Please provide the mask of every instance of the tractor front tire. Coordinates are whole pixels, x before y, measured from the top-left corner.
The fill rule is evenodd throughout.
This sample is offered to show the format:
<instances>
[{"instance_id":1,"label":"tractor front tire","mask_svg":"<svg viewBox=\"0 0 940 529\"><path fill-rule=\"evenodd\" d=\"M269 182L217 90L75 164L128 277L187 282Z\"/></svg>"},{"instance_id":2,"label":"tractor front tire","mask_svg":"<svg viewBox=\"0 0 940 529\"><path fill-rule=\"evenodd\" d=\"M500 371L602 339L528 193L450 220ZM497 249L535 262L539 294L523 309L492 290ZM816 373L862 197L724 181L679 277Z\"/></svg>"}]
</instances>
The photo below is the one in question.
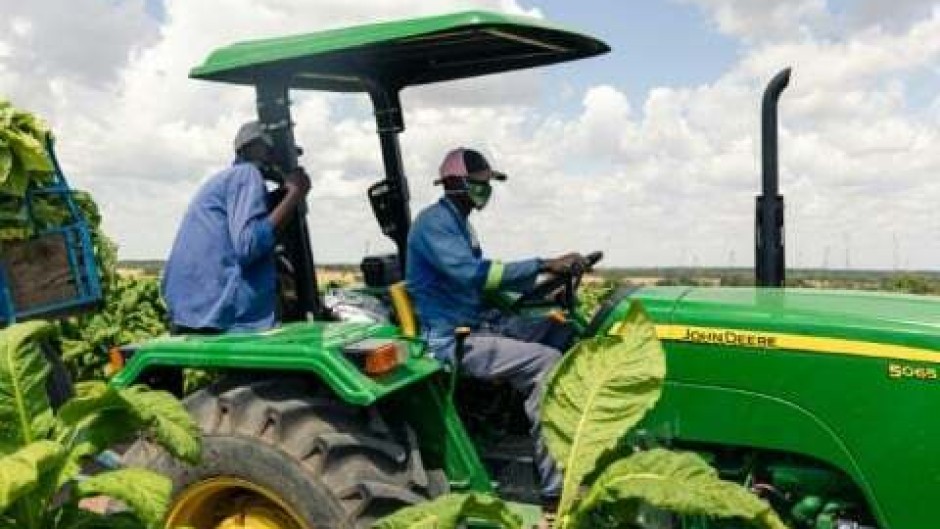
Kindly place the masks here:
<instances>
[{"instance_id":1,"label":"tractor front tire","mask_svg":"<svg viewBox=\"0 0 940 529\"><path fill-rule=\"evenodd\" d=\"M280 529L367 528L378 519L406 505L414 504L445 492L447 486L440 473L425 471L414 435L406 425L389 426L376 409L351 406L301 380L270 379L238 384L228 380L193 394L184 401L203 431L203 457L199 465L191 466L178 461L146 441L137 442L125 455L125 464L150 468L173 479L174 499L167 516L167 527L190 527L200 529L275 527Z\"/></svg>"}]
</instances>

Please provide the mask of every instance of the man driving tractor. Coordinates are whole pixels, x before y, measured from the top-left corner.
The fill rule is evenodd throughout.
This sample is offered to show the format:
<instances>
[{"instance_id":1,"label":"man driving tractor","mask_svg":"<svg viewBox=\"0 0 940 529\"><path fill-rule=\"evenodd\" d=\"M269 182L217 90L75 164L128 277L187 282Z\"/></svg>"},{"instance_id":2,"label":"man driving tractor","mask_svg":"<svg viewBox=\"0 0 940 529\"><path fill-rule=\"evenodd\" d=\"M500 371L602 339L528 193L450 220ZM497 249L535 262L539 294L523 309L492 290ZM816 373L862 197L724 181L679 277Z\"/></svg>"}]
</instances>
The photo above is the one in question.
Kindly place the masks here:
<instances>
[{"instance_id":1,"label":"man driving tractor","mask_svg":"<svg viewBox=\"0 0 940 529\"><path fill-rule=\"evenodd\" d=\"M459 147L445 156L435 183L444 186L444 196L421 212L414 221L408 240L406 276L409 292L414 301L423 334L433 355L443 362L452 362L455 345L455 328L465 326L473 329L465 342L460 370L472 377L482 379L505 379L525 397L525 409L536 445L536 460L542 484L542 497L550 505L560 493L561 477L541 438L539 420L542 383L567 346L571 336L554 320L507 317L484 308L484 297L487 292L504 291L525 292L533 288L539 273L564 274L577 264L585 266L585 259L577 252L546 260L536 258L506 263L484 257L478 239L467 218L473 210L482 210L487 204L492 192L491 181L506 181L506 174L493 170L479 151Z\"/></svg>"}]
</instances>

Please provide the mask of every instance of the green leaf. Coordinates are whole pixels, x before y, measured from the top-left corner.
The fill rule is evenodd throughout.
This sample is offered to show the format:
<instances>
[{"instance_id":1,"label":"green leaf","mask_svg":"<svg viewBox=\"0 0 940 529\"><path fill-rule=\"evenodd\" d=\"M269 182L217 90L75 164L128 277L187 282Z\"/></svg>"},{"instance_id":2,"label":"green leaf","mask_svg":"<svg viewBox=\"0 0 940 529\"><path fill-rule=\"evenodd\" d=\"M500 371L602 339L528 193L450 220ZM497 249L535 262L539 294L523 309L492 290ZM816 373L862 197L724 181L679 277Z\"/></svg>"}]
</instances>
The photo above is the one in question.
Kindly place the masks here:
<instances>
[{"instance_id":1,"label":"green leaf","mask_svg":"<svg viewBox=\"0 0 940 529\"><path fill-rule=\"evenodd\" d=\"M521 519L509 510L508 506L503 501L491 496L472 493L468 494L448 494L427 502L402 509L374 523L372 529L454 529L461 520L472 519L498 523L505 529L521 529L522 525Z\"/></svg>"},{"instance_id":2,"label":"green leaf","mask_svg":"<svg viewBox=\"0 0 940 529\"><path fill-rule=\"evenodd\" d=\"M150 432L158 443L176 457L191 463L198 463L201 453L201 432L198 425L189 414L181 403L171 393L164 391L154 391L142 386L119 390L121 396L149 427Z\"/></svg>"},{"instance_id":3,"label":"green leaf","mask_svg":"<svg viewBox=\"0 0 940 529\"><path fill-rule=\"evenodd\" d=\"M130 412L126 410L116 408L97 411L78 431L67 430L63 437L69 439L70 448L66 458L57 475L55 482L50 485L57 488L63 486L79 474L84 458L100 453L109 448L134 439L145 427L141 420Z\"/></svg>"},{"instance_id":4,"label":"green leaf","mask_svg":"<svg viewBox=\"0 0 940 529\"><path fill-rule=\"evenodd\" d=\"M172 480L152 471L140 468L127 468L98 474L78 483L75 492L81 497L103 495L122 501L142 522L151 527L157 527L161 522L169 504L172 488Z\"/></svg>"},{"instance_id":5,"label":"green leaf","mask_svg":"<svg viewBox=\"0 0 940 529\"><path fill-rule=\"evenodd\" d=\"M45 121L34 114L23 111L15 111L13 115L11 125L23 133L33 137L40 141L44 141L49 132L49 128Z\"/></svg>"},{"instance_id":6,"label":"green leaf","mask_svg":"<svg viewBox=\"0 0 940 529\"><path fill-rule=\"evenodd\" d=\"M563 515L571 506L584 479L594 468L601 455L614 447L623 436L638 423L659 398L665 371L664 351L655 335L655 328L639 304L633 304L621 328L622 336L602 337L584 341L563 357L550 377L542 407L542 429L548 448L564 472L564 481L559 513Z\"/></svg>"},{"instance_id":7,"label":"green leaf","mask_svg":"<svg viewBox=\"0 0 940 529\"><path fill-rule=\"evenodd\" d=\"M53 425L53 416L46 392L45 382L50 368L38 345L38 341L53 337L55 329L48 323L37 321L13 325L0 331L0 455L8 454L34 441L46 437Z\"/></svg>"},{"instance_id":8,"label":"green leaf","mask_svg":"<svg viewBox=\"0 0 940 529\"><path fill-rule=\"evenodd\" d=\"M57 419L57 436L68 448L67 455L57 472L44 486L54 491L78 476L83 459L122 442L130 440L142 432L149 432L173 455L192 461L198 460L200 446L198 428L186 412L181 403L165 392L152 392L141 387L126 389L115 389L100 381L78 383L75 388L75 396L60 408Z\"/></svg>"},{"instance_id":9,"label":"green leaf","mask_svg":"<svg viewBox=\"0 0 940 529\"><path fill-rule=\"evenodd\" d=\"M0 144L0 182L5 181L8 177L13 165L13 155L11 149L6 145Z\"/></svg>"},{"instance_id":10,"label":"green leaf","mask_svg":"<svg viewBox=\"0 0 940 529\"><path fill-rule=\"evenodd\" d=\"M54 168L46 149L46 139L49 132L47 125L35 115L15 109L5 101L0 104L0 192L22 197L31 183L42 184L50 182L54 173ZM13 233L5 230L5 238Z\"/></svg>"},{"instance_id":11,"label":"green leaf","mask_svg":"<svg viewBox=\"0 0 940 529\"><path fill-rule=\"evenodd\" d=\"M721 480L716 471L697 455L692 453L679 453L661 449L654 449L619 460L606 468L593 485L587 495L571 513L566 527L572 529L593 529L610 523L614 526L634 520L640 505L644 504L677 514L744 521L754 527L765 529L787 529L784 524L768 504L740 485Z\"/></svg>"},{"instance_id":12,"label":"green leaf","mask_svg":"<svg viewBox=\"0 0 940 529\"><path fill-rule=\"evenodd\" d=\"M153 391L141 386L124 389L116 389L100 381L93 381L76 384L76 396L60 409L58 419L62 429L75 431L74 437L78 440L91 443L101 450L142 430L149 432L160 445L173 455L189 462L197 462L201 452L200 431L198 426L179 401L170 393L163 391Z\"/></svg>"},{"instance_id":13,"label":"green leaf","mask_svg":"<svg viewBox=\"0 0 940 529\"><path fill-rule=\"evenodd\" d=\"M0 130L0 135L7 143L14 157L18 160L23 171L27 173L32 172L43 174L50 173L53 169L51 162L46 153L45 147L41 140L27 133L21 132L14 129Z\"/></svg>"},{"instance_id":14,"label":"green leaf","mask_svg":"<svg viewBox=\"0 0 940 529\"><path fill-rule=\"evenodd\" d=\"M0 458L0 513L5 512L17 499L37 488L41 476L55 466L62 456L64 448L59 444L51 441L41 440L30 444L9 455Z\"/></svg>"},{"instance_id":15,"label":"green leaf","mask_svg":"<svg viewBox=\"0 0 940 529\"><path fill-rule=\"evenodd\" d=\"M15 111L12 105L9 101L0 99L0 129L7 128L12 126L13 119Z\"/></svg>"}]
</instances>

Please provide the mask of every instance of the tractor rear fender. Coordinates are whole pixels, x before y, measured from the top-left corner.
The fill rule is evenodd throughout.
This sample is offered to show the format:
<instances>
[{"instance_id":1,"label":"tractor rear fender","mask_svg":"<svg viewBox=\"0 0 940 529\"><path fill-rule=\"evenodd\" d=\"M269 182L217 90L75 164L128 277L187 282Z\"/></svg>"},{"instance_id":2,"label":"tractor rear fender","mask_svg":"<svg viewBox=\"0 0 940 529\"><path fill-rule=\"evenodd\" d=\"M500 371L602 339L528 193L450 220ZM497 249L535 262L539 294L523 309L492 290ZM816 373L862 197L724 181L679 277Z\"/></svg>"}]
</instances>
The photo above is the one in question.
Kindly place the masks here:
<instances>
[{"instance_id":1,"label":"tractor rear fender","mask_svg":"<svg viewBox=\"0 0 940 529\"><path fill-rule=\"evenodd\" d=\"M120 361L124 363L111 379L112 386L125 387L138 382L148 369L171 367L243 372L304 373L323 382L342 400L352 405L367 406L392 393L416 383L440 371L441 363L424 354L424 343L399 337L397 328L391 326L328 322L292 323L263 333L244 333L209 336L170 336L123 348ZM368 339L394 340L402 346L406 356L399 366L385 375L367 376L344 349Z\"/></svg>"},{"instance_id":2,"label":"tractor rear fender","mask_svg":"<svg viewBox=\"0 0 940 529\"><path fill-rule=\"evenodd\" d=\"M269 332L208 336L165 337L123 349L124 366L111 378L111 385L126 387L141 381L147 370L172 367L264 374L303 374L320 381L341 400L353 406L369 406L377 404L410 423L417 433L419 445L430 468L443 468L453 488L491 493L490 479L480 460L448 393L448 378L434 375L444 375L441 363L424 354L425 346L421 341L401 337L398 328L391 326L328 322L310 322L285 325ZM407 348L407 358L391 372L377 377L368 377L345 350L373 339L396 341Z\"/></svg>"}]
</instances>

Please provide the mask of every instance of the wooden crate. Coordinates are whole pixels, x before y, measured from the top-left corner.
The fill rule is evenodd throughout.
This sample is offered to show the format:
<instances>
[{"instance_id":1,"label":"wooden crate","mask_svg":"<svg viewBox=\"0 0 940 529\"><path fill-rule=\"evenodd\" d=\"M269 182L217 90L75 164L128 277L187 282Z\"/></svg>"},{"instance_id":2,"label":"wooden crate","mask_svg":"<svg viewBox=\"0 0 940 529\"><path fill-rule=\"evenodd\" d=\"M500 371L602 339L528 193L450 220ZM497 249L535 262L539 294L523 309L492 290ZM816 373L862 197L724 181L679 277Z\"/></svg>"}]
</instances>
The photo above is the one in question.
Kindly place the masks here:
<instances>
[{"instance_id":1,"label":"wooden crate","mask_svg":"<svg viewBox=\"0 0 940 529\"><path fill-rule=\"evenodd\" d=\"M70 243L65 231L57 231L26 240L3 242L0 246L0 264L13 305L15 314L32 314L40 312L43 317L66 315L89 307L75 306L74 301L82 296L80 285L82 265L80 261L82 252L69 247ZM76 261L75 266L70 265L69 258L70 253Z\"/></svg>"}]
</instances>

